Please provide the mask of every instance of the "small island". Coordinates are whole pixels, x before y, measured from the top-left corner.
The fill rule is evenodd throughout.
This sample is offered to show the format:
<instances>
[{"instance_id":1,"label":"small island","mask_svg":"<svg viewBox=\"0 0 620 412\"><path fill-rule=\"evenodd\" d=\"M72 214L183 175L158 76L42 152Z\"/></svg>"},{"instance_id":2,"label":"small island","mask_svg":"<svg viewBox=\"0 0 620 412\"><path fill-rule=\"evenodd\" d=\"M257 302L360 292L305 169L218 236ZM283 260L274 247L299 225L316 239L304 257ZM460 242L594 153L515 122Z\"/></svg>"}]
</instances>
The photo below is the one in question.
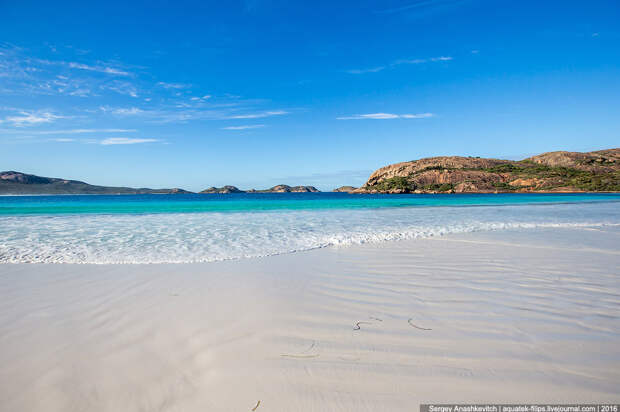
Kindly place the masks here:
<instances>
[{"instance_id":1,"label":"small island","mask_svg":"<svg viewBox=\"0 0 620 412\"><path fill-rule=\"evenodd\" d=\"M313 186L294 186L292 187L287 185L281 184L272 187L268 189L256 190L258 189L251 189L246 191L238 189L236 186L228 185L219 188L215 187L211 187L198 193L205 194L218 194L241 193L305 193L314 192L312 193L321 192Z\"/></svg>"}]
</instances>

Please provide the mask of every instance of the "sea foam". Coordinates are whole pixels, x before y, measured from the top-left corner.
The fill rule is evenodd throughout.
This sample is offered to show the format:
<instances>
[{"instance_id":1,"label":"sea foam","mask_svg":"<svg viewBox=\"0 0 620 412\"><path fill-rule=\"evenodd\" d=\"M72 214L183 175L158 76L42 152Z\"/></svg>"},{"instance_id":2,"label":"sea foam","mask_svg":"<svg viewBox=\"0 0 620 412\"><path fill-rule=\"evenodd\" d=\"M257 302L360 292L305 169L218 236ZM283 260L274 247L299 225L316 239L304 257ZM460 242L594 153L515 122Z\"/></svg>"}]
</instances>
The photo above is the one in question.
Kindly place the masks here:
<instances>
[{"instance_id":1,"label":"sea foam","mask_svg":"<svg viewBox=\"0 0 620 412\"><path fill-rule=\"evenodd\" d=\"M225 213L172 213L168 214L112 215L9 216L0 218L0 263L63 263L120 264L209 262L222 260L259 257L327 247L411 239L475 231L523 228L620 225L620 208L617 202L607 203L464 207L432 207L349 210L336 209Z\"/></svg>"}]
</instances>

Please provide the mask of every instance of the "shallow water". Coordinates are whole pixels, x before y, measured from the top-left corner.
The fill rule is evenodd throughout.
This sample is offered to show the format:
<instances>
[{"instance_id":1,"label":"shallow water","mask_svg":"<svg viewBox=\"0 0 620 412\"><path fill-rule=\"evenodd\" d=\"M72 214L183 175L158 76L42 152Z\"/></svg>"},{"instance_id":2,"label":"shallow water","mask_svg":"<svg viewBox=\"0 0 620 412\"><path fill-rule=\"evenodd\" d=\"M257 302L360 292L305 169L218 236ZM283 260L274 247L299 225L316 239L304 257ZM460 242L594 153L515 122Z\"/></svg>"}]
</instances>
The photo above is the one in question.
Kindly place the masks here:
<instances>
[{"instance_id":1,"label":"shallow water","mask_svg":"<svg viewBox=\"0 0 620 412\"><path fill-rule=\"evenodd\" d=\"M273 255L325 247L427 237L453 233L520 228L620 225L620 194L595 194L418 195L358 195L324 193L318 194L166 195L74 196L28 196L0 197L0 263L162 263L202 262Z\"/></svg>"},{"instance_id":2,"label":"shallow water","mask_svg":"<svg viewBox=\"0 0 620 412\"><path fill-rule=\"evenodd\" d=\"M177 195L64 195L42 196L0 196L0 215L26 215L39 214L43 215L72 214L140 214L173 213L228 212L248 212L280 210L366 209L402 207L468 206L556 203L620 202L620 194L601 193L597 194L484 194L432 195L409 194L397 195L365 195L341 193L273 193L269 194L199 194Z\"/></svg>"}]
</instances>

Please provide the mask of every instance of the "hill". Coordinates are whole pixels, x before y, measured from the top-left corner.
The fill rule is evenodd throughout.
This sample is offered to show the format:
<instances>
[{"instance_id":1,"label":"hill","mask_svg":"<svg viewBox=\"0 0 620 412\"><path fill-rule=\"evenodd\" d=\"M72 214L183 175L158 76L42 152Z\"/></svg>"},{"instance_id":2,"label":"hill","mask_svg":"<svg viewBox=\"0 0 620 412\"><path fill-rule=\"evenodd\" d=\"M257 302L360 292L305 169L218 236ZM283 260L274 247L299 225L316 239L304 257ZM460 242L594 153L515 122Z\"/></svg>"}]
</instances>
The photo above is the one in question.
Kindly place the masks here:
<instances>
[{"instance_id":1,"label":"hill","mask_svg":"<svg viewBox=\"0 0 620 412\"><path fill-rule=\"evenodd\" d=\"M35 194L177 194L192 193L181 189L176 188L170 189L160 189L117 187L112 187L92 185L81 181L44 177L13 171L0 172L0 194L12 194L16 195Z\"/></svg>"},{"instance_id":2,"label":"hill","mask_svg":"<svg viewBox=\"0 0 620 412\"><path fill-rule=\"evenodd\" d=\"M356 193L483 193L508 192L620 192L620 148L585 153L560 151L546 153L518 161L455 156L435 157L394 164L381 168L372 173L365 185L349 192Z\"/></svg>"}]
</instances>

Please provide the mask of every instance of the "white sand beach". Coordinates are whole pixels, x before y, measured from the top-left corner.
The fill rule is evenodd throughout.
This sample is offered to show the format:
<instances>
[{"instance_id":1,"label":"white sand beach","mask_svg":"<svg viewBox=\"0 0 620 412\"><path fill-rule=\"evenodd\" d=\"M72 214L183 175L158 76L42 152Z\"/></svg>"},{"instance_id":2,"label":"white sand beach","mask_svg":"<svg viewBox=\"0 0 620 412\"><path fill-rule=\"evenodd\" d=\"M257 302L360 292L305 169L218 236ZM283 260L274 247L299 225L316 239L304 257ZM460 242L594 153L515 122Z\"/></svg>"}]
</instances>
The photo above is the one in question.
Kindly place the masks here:
<instances>
[{"instance_id":1,"label":"white sand beach","mask_svg":"<svg viewBox=\"0 0 620 412\"><path fill-rule=\"evenodd\" d=\"M109 265L29 264L0 264L0 411L242 411L413 411L422 403L457 402L620 402L620 227L604 226L581 228L553 228L472 233L388 243L323 249L271 257L199 264Z\"/></svg>"}]
</instances>

